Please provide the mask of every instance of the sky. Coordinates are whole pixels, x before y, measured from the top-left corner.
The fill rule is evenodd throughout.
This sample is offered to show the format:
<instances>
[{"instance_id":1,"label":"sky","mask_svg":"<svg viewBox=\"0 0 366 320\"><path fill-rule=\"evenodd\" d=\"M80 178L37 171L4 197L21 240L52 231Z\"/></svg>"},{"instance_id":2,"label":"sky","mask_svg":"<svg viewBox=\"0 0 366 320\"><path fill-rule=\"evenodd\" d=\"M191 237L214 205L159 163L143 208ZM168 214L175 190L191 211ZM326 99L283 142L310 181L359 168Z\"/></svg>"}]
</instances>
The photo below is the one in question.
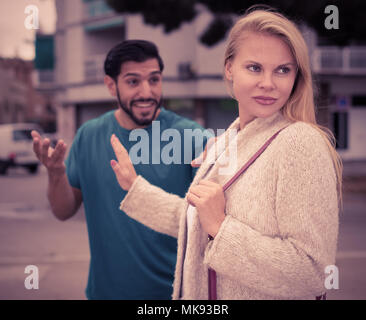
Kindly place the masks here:
<instances>
[{"instance_id":1,"label":"sky","mask_svg":"<svg viewBox=\"0 0 366 320\"><path fill-rule=\"evenodd\" d=\"M31 24L33 20L27 17L31 15L34 11L32 10L25 14L26 7L33 4L38 10L39 26L43 33L53 33L55 30L56 19L55 0L0 0L0 57L18 57L26 60L30 60L34 59L34 44L35 32L38 30L32 29L30 30L26 28L25 21Z\"/></svg>"}]
</instances>

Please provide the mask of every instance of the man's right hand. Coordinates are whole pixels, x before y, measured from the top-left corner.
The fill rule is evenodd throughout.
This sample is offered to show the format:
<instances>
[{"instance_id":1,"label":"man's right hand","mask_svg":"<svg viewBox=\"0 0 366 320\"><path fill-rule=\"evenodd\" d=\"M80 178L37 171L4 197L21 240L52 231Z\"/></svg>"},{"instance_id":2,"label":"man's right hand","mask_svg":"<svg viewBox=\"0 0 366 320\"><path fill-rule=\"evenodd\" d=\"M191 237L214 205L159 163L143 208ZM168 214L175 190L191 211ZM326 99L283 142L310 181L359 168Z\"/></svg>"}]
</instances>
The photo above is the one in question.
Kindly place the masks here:
<instances>
[{"instance_id":1,"label":"man's right hand","mask_svg":"<svg viewBox=\"0 0 366 320\"><path fill-rule=\"evenodd\" d=\"M31 133L33 140L33 149L37 157L40 161L47 169L49 174L55 176L63 175L65 173L66 169L64 162L65 155L67 147L66 143L62 140L59 140L54 149L50 145L50 140L47 138L43 139L37 131L33 130Z\"/></svg>"}]
</instances>

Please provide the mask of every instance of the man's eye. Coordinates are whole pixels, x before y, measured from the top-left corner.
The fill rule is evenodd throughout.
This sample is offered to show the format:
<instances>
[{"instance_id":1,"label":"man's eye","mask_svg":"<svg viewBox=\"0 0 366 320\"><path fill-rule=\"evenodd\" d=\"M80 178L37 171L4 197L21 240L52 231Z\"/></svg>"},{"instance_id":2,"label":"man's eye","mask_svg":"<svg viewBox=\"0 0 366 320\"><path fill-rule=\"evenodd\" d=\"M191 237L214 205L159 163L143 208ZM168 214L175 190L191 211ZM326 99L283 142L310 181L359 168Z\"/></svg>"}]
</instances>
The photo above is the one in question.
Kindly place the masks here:
<instances>
[{"instance_id":1,"label":"man's eye","mask_svg":"<svg viewBox=\"0 0 366 320\"><path fill-rule=\"evenodd\" d=\"M154 77L150 79L150 82L154 84L158 83L160 80L160 78L158 77Z\"/></svg>"},{"instance_id":2,"label":"man's eye","mask_svg":"<svg viewBox=\"0 0 366 320\"><path fill-rule=\"evenodd\" d=\"M247 65L247 69L250 71L255 72L260 72L261 70L260 66L256 65L250 65L248 67Z\"/></svg>"},{"instance_id":3,"label":"man's eye","mask_svg":"<svg viewBox=\"0 0 366 320\"><path fill-rule=\"evenodd\" d=\"M128 81L127 79L127 84L133 86L137 85L138 84L138 80L136 79L129 79Z\"/></svg>"}]
</instances>

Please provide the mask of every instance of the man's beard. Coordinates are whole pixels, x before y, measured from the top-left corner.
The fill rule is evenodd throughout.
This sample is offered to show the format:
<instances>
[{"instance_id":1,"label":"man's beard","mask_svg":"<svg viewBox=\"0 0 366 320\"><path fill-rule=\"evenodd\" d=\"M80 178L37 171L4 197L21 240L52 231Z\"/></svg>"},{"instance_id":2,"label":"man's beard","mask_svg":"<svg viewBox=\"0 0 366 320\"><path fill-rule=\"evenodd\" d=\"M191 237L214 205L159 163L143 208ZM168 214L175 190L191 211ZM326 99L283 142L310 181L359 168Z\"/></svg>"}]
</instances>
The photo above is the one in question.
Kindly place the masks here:
<instances>
[{"instance_id":1,"label":"man's beard","mask_svg":"<svg viewBox=\"0 0 366 320\"><path fill-rule=\"evenodd\" d=\"M149 98L151 99L143 99L131 100L129 104L130 104L130 109L123 103L122 102L119 93L118 89L117 92L117 97L118 103L121 108L130 118L136 125L141 126L146 126L150 125L155 118L157 112L161 106L161 102L162 100L161 98L158 102L156 99ZM151 118L149 119L144 119L142 120L137 118L132 111L133 105L133 104L139 102L151 102L155 103L156 106L153 114Z\"/></svg>"}]
</instances>

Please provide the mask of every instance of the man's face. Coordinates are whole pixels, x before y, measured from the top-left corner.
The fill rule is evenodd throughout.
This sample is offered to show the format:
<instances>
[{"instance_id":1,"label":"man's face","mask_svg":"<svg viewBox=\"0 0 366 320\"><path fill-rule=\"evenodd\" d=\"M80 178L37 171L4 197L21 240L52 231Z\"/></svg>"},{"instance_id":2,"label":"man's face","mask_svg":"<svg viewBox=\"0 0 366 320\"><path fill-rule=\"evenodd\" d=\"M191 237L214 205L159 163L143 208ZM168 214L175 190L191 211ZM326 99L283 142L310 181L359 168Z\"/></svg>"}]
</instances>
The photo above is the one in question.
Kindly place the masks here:
<instances>
[{"instance_id":1,"label":"man's face","mask_svg":"<svg viewBox=\"0 0 366 320\"><path fill-rule=\"evenodd\" d=\"M157 59L153 58L142 62L127 61L121 67L121 72L117 79L116 94L119 104L122 109L136 125L141 126L149 125L155 118L157 110L160 109L162 93L162 76Z\"/></svg>"}]
</instances>

